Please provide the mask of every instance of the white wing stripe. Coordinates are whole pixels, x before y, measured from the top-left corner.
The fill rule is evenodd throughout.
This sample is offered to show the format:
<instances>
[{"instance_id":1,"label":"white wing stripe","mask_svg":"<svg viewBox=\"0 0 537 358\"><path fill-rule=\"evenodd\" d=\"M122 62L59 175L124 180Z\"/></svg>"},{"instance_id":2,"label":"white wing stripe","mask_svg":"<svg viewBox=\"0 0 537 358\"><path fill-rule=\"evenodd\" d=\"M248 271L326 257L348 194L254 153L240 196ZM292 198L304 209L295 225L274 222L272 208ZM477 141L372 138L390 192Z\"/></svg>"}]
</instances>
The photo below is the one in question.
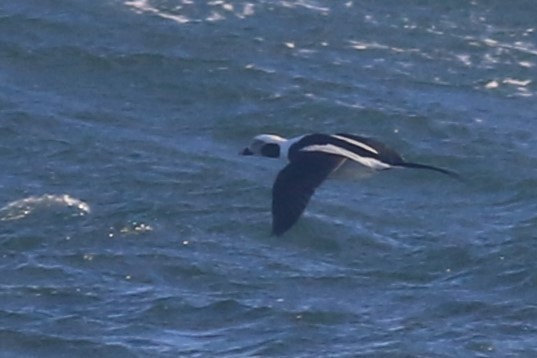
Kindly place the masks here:
<instances>
[{"instance_id":1,"label":"white wing stripe","mask_svg":"<svg viewBox=\"0 0 537 358\"><path fill-rule=\"evenodd\" d=\"M351 144L359 147L363 149L378 155L379 154L378 151L371 147L361 142L342 136L336 135L331 135L331 137L339 139L347 142Z\"/></svg>"},{"instance_id":2,"label":"white wing stripe","mask_svg":"<svg viewBox=\"0 0 537 358\"><path fill-rule=\"evenodd\" d=\"M334 145L332 144L325 144L323 145L313 145L307 146L301 149L301 151L320 152L331 154L339 155L359 163L367 167L371 168L375 170L380 170L390 168L390 165L373 158L369 158L360 156L352 152Z\"/></svg>"}]
</instances>

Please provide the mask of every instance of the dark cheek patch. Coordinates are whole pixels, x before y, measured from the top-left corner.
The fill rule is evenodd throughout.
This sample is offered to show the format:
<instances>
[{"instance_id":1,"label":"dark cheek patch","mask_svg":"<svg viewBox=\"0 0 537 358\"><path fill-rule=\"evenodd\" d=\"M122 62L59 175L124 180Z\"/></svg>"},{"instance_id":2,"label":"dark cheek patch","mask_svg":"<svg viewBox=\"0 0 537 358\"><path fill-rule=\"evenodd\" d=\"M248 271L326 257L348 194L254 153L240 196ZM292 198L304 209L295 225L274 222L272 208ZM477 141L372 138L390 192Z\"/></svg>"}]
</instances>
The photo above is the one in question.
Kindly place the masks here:
<instances>
[{"instance_id":1,"label":"dark cheek patch","mask_svg":"<svg viewBox=\"0 0 537 358\"><path fill-rule=\"evenodd\" d=\"M280 148L278 144L270 143L264 145L261 149L261 155L266 157L277 158L280 156Z\"/></svg>"}]
</instances>

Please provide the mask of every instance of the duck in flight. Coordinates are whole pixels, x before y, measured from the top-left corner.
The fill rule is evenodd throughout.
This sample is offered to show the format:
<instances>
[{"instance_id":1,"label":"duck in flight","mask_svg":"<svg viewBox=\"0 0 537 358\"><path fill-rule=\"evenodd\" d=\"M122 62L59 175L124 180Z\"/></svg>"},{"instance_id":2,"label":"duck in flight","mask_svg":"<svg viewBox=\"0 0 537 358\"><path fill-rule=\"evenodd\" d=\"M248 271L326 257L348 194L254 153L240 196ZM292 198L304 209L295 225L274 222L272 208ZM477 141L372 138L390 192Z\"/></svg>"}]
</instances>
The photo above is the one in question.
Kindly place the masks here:
<instances>
[{"instance_id":1,"label":"duck in flight","mask_svg":"<svg viewBox=\"0 0 537 358\"><path fill-rule=\"evenodd\" d=\"M328 178L362 178L392 168L408 168L432 170L460 180L459 174L449 170L429 165L407 162L396 152L377 140L366 137L346 133L328 134L314 133L288 139L273 134L262 134L254 137L249 146L243 149L239 154L283 159L289 163L278 173L272 189L272 234L279 236L289 230L300 218L315 190Z\"/></svg>"}]
</instances>

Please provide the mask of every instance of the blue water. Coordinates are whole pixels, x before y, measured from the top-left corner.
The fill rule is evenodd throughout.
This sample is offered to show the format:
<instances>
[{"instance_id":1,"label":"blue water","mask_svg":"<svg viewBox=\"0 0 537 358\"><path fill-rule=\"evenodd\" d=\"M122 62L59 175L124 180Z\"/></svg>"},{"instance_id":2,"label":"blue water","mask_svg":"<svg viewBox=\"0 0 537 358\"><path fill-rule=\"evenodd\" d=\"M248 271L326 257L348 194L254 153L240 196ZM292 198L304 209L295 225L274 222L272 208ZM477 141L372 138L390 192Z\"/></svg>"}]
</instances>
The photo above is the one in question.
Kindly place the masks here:
<instances>
[{"instance_id":1,"label":"blue water","mask_svg":"<svg viewBox=\"0 0 537 358\"><path fill-rule=\"evenodd\" d=\"M537 357L537 34L535 1L359 1L267 0L256 2L153 0L81 1L18 0L0 2L0 348L2 357L205 357L209 356L340 357ZM376 137L409 159L458 171L467 180L463 184L434 172L395 170L358 182L327 182L317 191L300 222L282 238L270 237L270 189L282 162L237 156L254 135L267 132L290 137L311 132L349 132Z\"/></svg>"}]
</instances>

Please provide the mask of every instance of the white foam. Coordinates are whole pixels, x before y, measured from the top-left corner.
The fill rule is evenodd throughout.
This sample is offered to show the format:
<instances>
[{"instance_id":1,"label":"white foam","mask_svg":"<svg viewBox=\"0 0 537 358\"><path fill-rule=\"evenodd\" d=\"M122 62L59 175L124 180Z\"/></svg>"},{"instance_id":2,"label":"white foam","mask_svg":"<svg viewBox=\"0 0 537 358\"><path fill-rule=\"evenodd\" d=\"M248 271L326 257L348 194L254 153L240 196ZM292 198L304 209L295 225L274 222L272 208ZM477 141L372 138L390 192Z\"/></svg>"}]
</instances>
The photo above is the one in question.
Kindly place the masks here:
<instances>
[{"instance_id":1,"label":"white foam","mask_svg":"<svg viewBox=\"0 0 537 358\"><path fill-rule=\"evenodd\" d=\"M56 195L46 194L41 196L32 196L14 201L9 203L0 209L0 221L18 220L27 217L36 211L36 210L61 207L77 209L77 215L81 216L91 213L91 208L87 203L79 199L72 197L68 194Z\"/></svg>"},{"instance_id":2,"label":"white foam","mask_svg":"<svg viewBox=\"0 0 537 358\"><path fill-rule=\"evenodd\" d=\"M180 24L185 24L193 22L206 21L213 22L226 20L229 13L241 19L251 16L255 14L255 3L249 3L243 4L241 8L230 2L220 1L213 1L208 3L211 9L206 16L199 18L192 18L184 14L189 12L188 8L195 5L195 1L184 0L177 6L173 9L173 13L169 11L157 8L151 4L150 0L127 0L124 5L131 7L136 13L149 13L168 20L174 21ZM178 14L177 11L182 11L183 14Z\"/></svg>"},{"instance_id":3,"label":"white foam","mask_svg":"<svg viewBox=\"0 0 537 358\"><path fill-rule=\"evenodd\" d=\"M166 19L175 21L179 23L184 24L190 22L191 20L185 16L166 13L161 11L150 4L148 0L132 0L124 2L126 5L131 7L136 11L140 13L145 12L154 14L158 16Z\"/></svg>"}]
</instances>

